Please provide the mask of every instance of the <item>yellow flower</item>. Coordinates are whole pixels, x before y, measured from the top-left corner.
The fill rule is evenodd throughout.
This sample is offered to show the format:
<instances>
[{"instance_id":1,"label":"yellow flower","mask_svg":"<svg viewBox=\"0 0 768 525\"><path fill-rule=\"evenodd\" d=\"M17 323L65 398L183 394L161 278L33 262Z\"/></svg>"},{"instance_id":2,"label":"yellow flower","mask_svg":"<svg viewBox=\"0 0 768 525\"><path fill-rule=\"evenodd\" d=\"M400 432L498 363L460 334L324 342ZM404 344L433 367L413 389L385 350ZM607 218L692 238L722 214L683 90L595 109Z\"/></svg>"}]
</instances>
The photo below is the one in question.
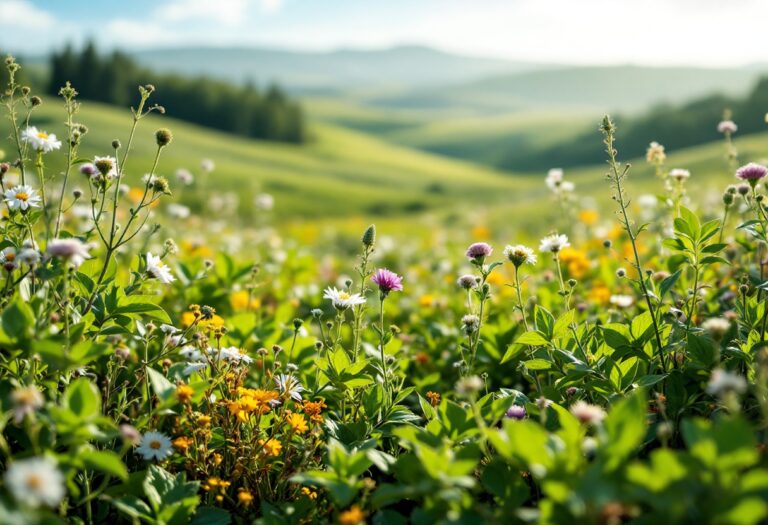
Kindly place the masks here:
<instances>
[{"instance_id":1,"label":"yellow flower","mask_svg":"<svg viewBox=\"0 0 768 525\"><path fill-rule=\"evenodd\" d=\"M194 394L194 390L189 386L185 384L181 384L177 386L175 394L177 398L180 402L185 403L191 400L191 399Z\"/></svg>"},{"instance_id":2,"label":"yellow flower","mask_svg":"<svg viewBox=\"0 0 768 525\"><path fill-rule=\"evenodd\" d=\"M308 498L313 500L317 499L317 492L316 492L312 490L307 487L302 487L301 492L302 495L308 497Z\"/></svg>"},{"instance_id":3,"label":"yellow flower","mask_svg":"<svg viewBox=\"0 0 768 525\"><path fill-rule=\"evenodd\" d=\"M561 262L566 265L569 275L574 278L581 278L591 268L591 263L586 253L571 247L566 247L561 250L559 256Z\"/></svg>"},{"instance_id":4,"label":"yellow flower","mask_svg":"<svg viewBox=\"0 0 768 525\"><path fill-rule=\"evenodd\" d=\"M193 439L186 437L182 436L175 439L172 443L174 447L181 452L185 452L188 448L194 444Z\"/></svg>"},{"instance_id":5,"label":"yellow flower","mask_svg":"<svg viewBox=\"0 0 768 525\"><path fill-rule=\"evenodd\" d=\"M599 218L599 215L597 211L589 209L579 211L579 220L585 224L589 226L595 224Z\"/></svg>"},{"instance_id":6,"label":"yellow flower","mask_svg":"<svg viewBox=\"0 0 768 525\"><path fill-rule=\"evenodd\" d=\"M363 524L366 516L364 512L362 511L358 505L352 505L348 510L340 513L338 518L340 525L358 525Z\"/></svg>"},{"instance_id":7,"label":"yellow flower","mask_svg":"<svg viewBox=\"0 0 768 525\"><path fill-rule=\"evenodd\" d=\"M266 440L259 440L259 445L263 447L267 455L276 456L280 455L282 448L281 442L273 438Z\"/></svg>"},{"instance_id":8,"label":"yellow flower","mask_svg":"<svg viewBox=\"0 0 768 525\"><path fill-rule=\"evenodd\" d=\"M427 294L420 296L419 303L421 307L431 307L435 305L436 301L435 297L431 295Z\"/></svg>"},{"instance_id":9,"label":"yellow flower","mask_svg":"<svg viewBox=\"0 0 768 525\"><path fill-rule=\"evenodd\" d=\"M298 434L302 434L308 431L308 426L304 417L300 414L292 413L288 416L287 421L288 425Z\"/></svg>"},{"instance_id":10,"label":"yellow flower","mask_svg":"<svg viewBox=\"0 0 768 525\"><path fill-rule=\"evenodd\" d=\"M239 503L247 508L253 502L254 498L253 494L249 491L241 488L238 492L238 495L237 495Z\"/></svg>"},{"instance_id":11,"label":"yellow flower","mask_svg":"<svg viewBox=\"0 0 768 525\"><path fill-rule=\"evenodd\" d=\"M596 285L590 290L589 295L590 299L595 302L601 304L608 304L611 296L612 295L610 289L602 285Z\"/></svg>"},{"instance_id":12,"label":"yellow flower","mask_svg":"<svg viewBox=\"0 0 768 525\"><path fill-rule=\"evenodd\" d=\"M191 256L196 257L211 257L213 254L211 250L201 242L196 241L184 240L181 244L182 251Z\"/></svg>"},{"instance_id":13,"label":"yellow flower","mask_svg":"<svg viewBox=\"0 0 768 525\"><path fill-rule=\"evenodd\" d=\"M211 416L205 415L200 415L197 419L197 423L199 426L206 427L210 425L212 420Z\"/></svg>"},{"instance_id":14,"label":"yellow flower","mask_svg":"<svg viewBox=\"0 0 768 525\"><path fill-rule=\"evenodd\" d=\"M486 226L478 225L472 229L472 233L471 238L479 240L486 240L490 238L491 234L490 230Z\"/></svg>"},{"instance_id":15,"label":"yellow flower","mask_svg":"<svg viewBox=\"0 0 768 525\"><path fill-rule=\"evenodd\" d=\"M251 297L249 302L249 293L246 289L245 290L237 291L231 294L230 299L230 303L233 309L237 311L248 310L256 310L261 306L261 302L259 298Z\"/></svg>"}]
</instances>

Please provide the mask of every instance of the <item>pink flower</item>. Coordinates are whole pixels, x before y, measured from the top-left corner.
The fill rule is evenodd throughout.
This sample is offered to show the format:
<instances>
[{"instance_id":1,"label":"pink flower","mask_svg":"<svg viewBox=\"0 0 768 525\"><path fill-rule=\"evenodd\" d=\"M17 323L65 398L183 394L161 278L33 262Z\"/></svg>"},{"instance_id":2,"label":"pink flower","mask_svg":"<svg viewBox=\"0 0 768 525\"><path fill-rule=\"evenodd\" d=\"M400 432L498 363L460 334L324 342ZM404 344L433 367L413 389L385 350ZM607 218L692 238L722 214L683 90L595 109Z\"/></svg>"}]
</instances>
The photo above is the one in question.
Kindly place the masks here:
<instances>
[{"instance_id":1,"label":"pink flower","mask_svg":"<svg viewBox=\"0 0 768 525\"><path fill-rule=\"evenodd\" d=\"M736 177L743 180L753 183L765 177L768 173L768 169L764 166L754 163L750 163L741 167L736 172Z\"/></svg>"},{"instance_id":2,"label":"pink flower","mask_svg":"<svg viewBox=\"0 0 768 525\"><path fill-rule=\"evenodd\" d=\"M493 251L492 247L488 244L483 242L477 242L479 243L474 243L469 246L466 252L466 256L470 259L475 260L481 260L490 255Z\"/></svg>"},{"instance_id":3,"label":"pink flower","mask_svg":"<svg viewBox=\"0 0 768 525\"><path fill-rule=\"evenodd\" d=\"M402 281L402 277L387 269L378 269L372 278L372 282L379 286L379 289L385 296L392 291L403 291Z\"/></svg>"}]
</instances>

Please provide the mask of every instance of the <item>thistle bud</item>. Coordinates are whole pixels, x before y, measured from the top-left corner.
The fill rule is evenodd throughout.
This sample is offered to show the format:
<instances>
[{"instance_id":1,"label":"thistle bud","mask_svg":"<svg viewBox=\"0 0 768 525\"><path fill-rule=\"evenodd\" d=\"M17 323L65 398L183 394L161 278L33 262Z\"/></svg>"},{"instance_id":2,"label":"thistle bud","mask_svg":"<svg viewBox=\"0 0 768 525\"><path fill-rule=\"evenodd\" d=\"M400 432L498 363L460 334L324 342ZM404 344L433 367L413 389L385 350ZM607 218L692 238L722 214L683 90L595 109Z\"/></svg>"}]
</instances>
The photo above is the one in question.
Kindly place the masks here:
<instances>
[{"instance_id":1,"label":"thistle bud","mask_svg":"<svg viewBox=\"0 0 768 525\"><path fill-rule=\"evenodd\" d=\"M376 232L375 225L371 224L365 231L361 239L364 246L369 248L373 246L375 242Z\"/></svg>"},{"instance_id":2,"label":"thistle bud","mask_svg":"<svg viewBox=\"0 0 768 525\"><path fill-rule=\"evenodd\" d=\"M157 130L155 134L157 145L162 148L170 144L173 138L172 132L166 128L162 128Z\"/></svg>"},{"instance_id":3,"label":"thistle bud","mask_svg":"<svg viewBox=\"0 0 768 525\"><path fill-rule=\"evenodd\" d=\"M298 318L295 318L293 321L293 326L295 330L299 330L302 326L303 324L303 320Z\"/></svg>"},{"instance_id":4,"label":"thistle bud","mask_svg":"<svg viewBox=\"0 0 768 525\"><path fill-rule=\"evenodd\" d=\"M42 103L42 98L38 96L33 96L30 98L30 102L33 108L41 105Z\"/></svg>"},{"instance_id":5,"label":"thistle bud","mask_svg":"<svg viewBox=\"0 0 768 525\"><path fill-rule=\"evenodd\" d=\"M112 148L116 150L119 149L120 149L121 145L120 141L118 139L114 139L111 144Z\"/></svg>"}]
</instances>

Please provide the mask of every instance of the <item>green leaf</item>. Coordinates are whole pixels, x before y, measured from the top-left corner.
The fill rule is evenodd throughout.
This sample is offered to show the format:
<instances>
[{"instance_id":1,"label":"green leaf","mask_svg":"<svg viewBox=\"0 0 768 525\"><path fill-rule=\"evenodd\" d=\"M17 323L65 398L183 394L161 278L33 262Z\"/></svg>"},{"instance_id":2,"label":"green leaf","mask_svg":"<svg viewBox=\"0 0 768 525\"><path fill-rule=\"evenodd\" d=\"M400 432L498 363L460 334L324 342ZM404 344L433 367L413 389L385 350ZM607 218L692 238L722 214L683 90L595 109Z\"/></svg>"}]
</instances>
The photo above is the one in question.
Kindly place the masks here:
<instances>
[{"instance_id":1,"label":"green leaf","mask_svg":"<svg viewBox=\"0 0 768 525\"><path fill-rule=\"evenodd\" d=\"M528 369L533 370L547 370L552 368L552 363L544 359L533 359L522 362Z\"/></svg>"},{"instance_id":2,"label":"green leaf","mask_svg":"<svg viewBox=\"0 0 768 525\"><path fill-rule=\"evenodd\" d=\"M89 450L82 454L81 458L85 465L89 468L103 472L124 480L128 480L128 472L126 467L122 461L119 455L111 451L105 451Z\"/></svg>"},{"instance_id":3,"label":"green leaf","mask_svg":"<svg viewBox=\"0 0 768 525\"><path fill-rule=\"evenodd\" d=\"M13 339L21 340L25 340L32 336L32 330L35 325L35 316L29 305L17 296L2 312L2 327L4 332Z\"/></svg>"},{"instance_id":4,"label":"green leaf","mask_svg":"<svg viewBox=\"0 0 768 525\"><path fill-rule=\"evenodd\" d=\"M83 419L90 419L100 414L101 398L98 388L88 378L78 378L69 385L65 391L63 397L63 403L72 413Z\"/></svg>"},{"instance_id":5,"label":"green leaf","mask_svg":"<svg viewBox=\"0 0 768 525\"><path fill-rule=\"evenodd\" d=\"M147 373L153 392L162 400L168 399L173 391L175 391L175 387L162 373L151 368L147 368Z\"/></svg>"},{"instance_id":6,"label":"green leaf","mask_svg":"<svg viewBox=\"0 0 768 525\"><path fill-rule=\"evenodd\" d=\"M641 443L646 431L646 399L644 391L636 390L633 394L614 405L607 417L604 426L606 433L607 441L601 449L607 470L612 471L622 464L635 450Z\"/></svg>"},{"instance_id":7,"label":"green leaf","mask_svg":"<svg viewBox=\"0 0 768 525\"><path fill-rule=\"evenodd\" d=\"M666 294L673 288L682 273L682 269L679 269L661 281L659 288L660 298L663 299Z\"/></svg>"},{"instance_id":8,"label":"green leaf","mask_svg":"<svg viewBox=\"0 0 768 525\"><path fill-rule=\"evenodd\" d=\"M231 515L225 510L220 508L203 506L198 508L194 518L191 520L190 525L227 525L231 523Z\"/></svg>"},{"instance_id":9,"label":"green leaf","mask_svg":"<svg viewBox=\"0 0 768 525\"><path fill-rule=\"evenodd\" d=\"M536 331L528 331L530 332L525 332L519 337L515 340L514 344L522 345L541 346L545 346L549 344L549 342L540 332Z\"/></svg>"}]
</instances>

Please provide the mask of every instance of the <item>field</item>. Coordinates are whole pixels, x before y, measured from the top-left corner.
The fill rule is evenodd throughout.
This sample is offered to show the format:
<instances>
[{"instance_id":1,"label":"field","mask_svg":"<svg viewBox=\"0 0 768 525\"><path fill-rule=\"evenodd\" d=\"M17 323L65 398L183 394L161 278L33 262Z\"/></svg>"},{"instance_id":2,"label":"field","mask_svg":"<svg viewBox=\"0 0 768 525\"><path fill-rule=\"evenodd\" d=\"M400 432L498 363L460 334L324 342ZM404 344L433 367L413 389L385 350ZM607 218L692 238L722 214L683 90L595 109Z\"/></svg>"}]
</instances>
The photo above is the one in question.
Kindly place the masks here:
<instances>
[{"instance_id":1,"label":"field","mask_svg":"<svg viewBox=\"0 0 768 525\"><path fill-rule=\"evenodd\" d=\"M62 101L47 96L41 104L14 82L15 62L8 61L11 82L4 97L2 185L4 197L0 262L4 276L0 298L0 523L289 524L600 524L699 523L757 525L768 520L768 303L765 263L768 228L766 132L733 139L727 122L722 141L674 152L655 146L627 171L621 157L621 132L608 116L590 121L590 112L529 111L493 117L407 109L389 111L317 96L309 101L309 142L299 146L237 138L150 112L155 87L137 90L136 113L83 100L77 113L75 92L65 89ZM503 144L525 149L526 141L562 141L591 127L607 148L605 165L538 173L511 173L441 155L466 144L466 156L489 162Z\"/></svg>"}]
</instances>

